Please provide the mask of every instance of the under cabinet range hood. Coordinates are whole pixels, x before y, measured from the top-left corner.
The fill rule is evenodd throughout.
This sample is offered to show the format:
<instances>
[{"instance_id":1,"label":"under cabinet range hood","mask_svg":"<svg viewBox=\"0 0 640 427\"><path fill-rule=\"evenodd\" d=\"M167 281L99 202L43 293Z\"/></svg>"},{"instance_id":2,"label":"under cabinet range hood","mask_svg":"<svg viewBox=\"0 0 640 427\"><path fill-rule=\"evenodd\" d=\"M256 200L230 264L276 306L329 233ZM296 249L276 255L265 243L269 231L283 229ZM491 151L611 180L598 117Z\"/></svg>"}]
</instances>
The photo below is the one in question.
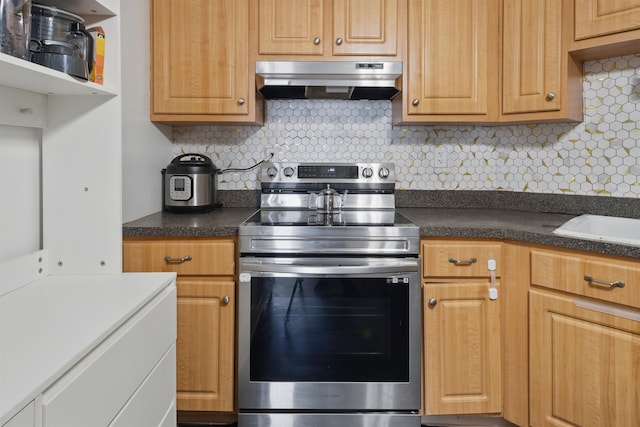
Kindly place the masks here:
<instances>
[{"instance_id":1,"label":"under cabinet range hood","mask_svg":"<svg viewBox=\"0 0 640 427\"><path fill-rule=\"evenodd\" d=\"M312 99L389 100L393 98L401 91L402 62L393 61L367 62L341 61L337 62L325 61L256 61L256 82L258 92L267 99Z\"/></svg>"}]
</instances>

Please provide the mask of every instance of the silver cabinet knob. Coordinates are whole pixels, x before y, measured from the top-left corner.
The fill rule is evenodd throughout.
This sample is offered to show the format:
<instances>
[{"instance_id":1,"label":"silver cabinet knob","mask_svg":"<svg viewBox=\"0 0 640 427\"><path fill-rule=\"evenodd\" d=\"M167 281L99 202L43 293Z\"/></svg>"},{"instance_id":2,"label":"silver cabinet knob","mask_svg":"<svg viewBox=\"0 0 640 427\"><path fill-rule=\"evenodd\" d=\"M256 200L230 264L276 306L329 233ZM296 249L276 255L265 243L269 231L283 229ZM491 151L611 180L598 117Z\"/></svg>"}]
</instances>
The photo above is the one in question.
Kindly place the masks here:
<instances>
[{"instance_id":1,"label":"silver cabinet knob","mask_svg":"<svg viewBox=\"0 0 640 427\"><path fill-rule=\"evenodd\" d=\"M412 105L414 106L418 106L420 101L418 100L420 99L415 98L414 100L413 98Z\"/></svg>"},{"instance_id":2,"label":"silver cabinet knob","mask_svg":"<svg viewBox=\"0 0 640 427\"><path fill-rule=\"evenodd\" d=\"M230 297L228 296L223 296L221 300L224 305L228 305L230 302Z\"/></svg>"},{"instance_id":3,"label":"silver cabinet knob","mask_svg":"<svg viewBox=\"0 0 640 427\"><path fill-rule=\"evenodd\" d=\"M554 92L549 92L546 96L546 100L549 101L551 101L555 99L556 95Z\"/></svg>"},{"instance_id":4,"label":"silver cabinet knob","mask_svg":"<svg viewBox=\"0 0 640 427\"><path fill-rule=\"evenodd\" d=\"M237 101L238 105L244 105L245 101L245 99L243 98L239 98Z\"/></svg>"},{"instance_id":5,"label":"silver cabinet knob","mask_svg":"<svg viewBox=\"0 0 640 427\"><path fill-rule=\"evenodd\" d=\"M339 36L336 40L336 44L339 45L341 45L343 43L343 39L340 37Z\"/></svg>"},{"instance_id":6,"label":"silver cabinet knob","mask_svg":"<svg viewBox=\"0 0 640 427\"><path fill-rule=\"evenodd\" d=\"M430 298L428 301L428 305L431 307L435 307L437 304L437 299L435 298Z\"/></svg>"},{"instance_id":7,"label":"silver cabinet knob","mask_svg":"<svg viewBox=\"0 0 640 427\"><path fill-rule=\"evenodd\" d=\"M315 37L313 41L313 42L315 45L319 45L321 41L322 40L318 37Z\"/></svg>"}]
</instances>

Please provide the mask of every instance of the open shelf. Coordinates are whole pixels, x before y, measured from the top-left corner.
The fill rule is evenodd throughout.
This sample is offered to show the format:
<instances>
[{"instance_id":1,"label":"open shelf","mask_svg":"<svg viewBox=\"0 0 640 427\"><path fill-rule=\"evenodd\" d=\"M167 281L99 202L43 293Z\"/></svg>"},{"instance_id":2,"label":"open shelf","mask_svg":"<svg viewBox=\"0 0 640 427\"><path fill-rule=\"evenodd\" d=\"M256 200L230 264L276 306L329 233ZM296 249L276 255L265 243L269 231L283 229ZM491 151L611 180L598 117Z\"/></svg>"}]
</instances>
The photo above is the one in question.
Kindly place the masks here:
<instances>
[{"instance_id":1,"label":"open shelf","mask_svg":"<svg viewBox=\"0 0 640 427\"><path fill-rule=\"evenodd\" d=\"M47 95L101 95L114 96L119 94L111 90L106 86L99 85L72 77L64 73L18 58L6 54L0 53L0 85L16 88Z\"/></svg>"}]
</instances>

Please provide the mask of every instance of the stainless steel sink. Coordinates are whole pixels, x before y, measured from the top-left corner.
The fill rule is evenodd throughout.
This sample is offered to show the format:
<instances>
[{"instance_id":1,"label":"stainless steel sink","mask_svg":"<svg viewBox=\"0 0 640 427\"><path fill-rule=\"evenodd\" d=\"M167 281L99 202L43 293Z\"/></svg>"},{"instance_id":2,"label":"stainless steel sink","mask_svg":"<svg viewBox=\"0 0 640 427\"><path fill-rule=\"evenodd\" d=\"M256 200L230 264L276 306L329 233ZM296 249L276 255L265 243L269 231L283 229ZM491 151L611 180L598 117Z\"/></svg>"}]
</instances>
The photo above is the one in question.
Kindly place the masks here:
<instances>
[{"instance_id":1,"label":"stainless steel sink","mask_svg":"<svg viewBox=\"0 0 640 427\"><path fill-rule=\"evenodd\" d=\"M600 241L633 246L640 247L640 219L592 215L581 215L568 221L558 228L553 231L554 234L575 238L596 241Z\"/></svg>"}]
</instances>

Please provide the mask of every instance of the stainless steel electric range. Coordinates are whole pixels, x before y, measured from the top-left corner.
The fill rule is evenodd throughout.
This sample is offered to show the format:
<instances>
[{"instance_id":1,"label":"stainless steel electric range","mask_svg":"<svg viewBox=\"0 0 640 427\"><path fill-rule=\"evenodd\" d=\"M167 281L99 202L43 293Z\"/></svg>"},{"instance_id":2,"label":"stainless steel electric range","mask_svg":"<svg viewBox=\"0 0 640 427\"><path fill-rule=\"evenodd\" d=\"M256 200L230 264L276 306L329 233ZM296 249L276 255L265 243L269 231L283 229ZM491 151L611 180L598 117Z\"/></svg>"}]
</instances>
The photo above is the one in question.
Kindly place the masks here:
<instances>
[{"instance_id":1,"label":"stainless steel electric range","mask_svg":"<svg viewBox=\"0 0 640 427\"><path fill-rule=\"evenodd\" d=\"M391 163L268 163L261 168L260 176L262 193L260 210L239 227L240 246L239 305L239 427L317 427L334 426L419 427L420 377L421 308L418 252L419 228L395 210L395 169Z\"/></svg>"}]
</instances>

